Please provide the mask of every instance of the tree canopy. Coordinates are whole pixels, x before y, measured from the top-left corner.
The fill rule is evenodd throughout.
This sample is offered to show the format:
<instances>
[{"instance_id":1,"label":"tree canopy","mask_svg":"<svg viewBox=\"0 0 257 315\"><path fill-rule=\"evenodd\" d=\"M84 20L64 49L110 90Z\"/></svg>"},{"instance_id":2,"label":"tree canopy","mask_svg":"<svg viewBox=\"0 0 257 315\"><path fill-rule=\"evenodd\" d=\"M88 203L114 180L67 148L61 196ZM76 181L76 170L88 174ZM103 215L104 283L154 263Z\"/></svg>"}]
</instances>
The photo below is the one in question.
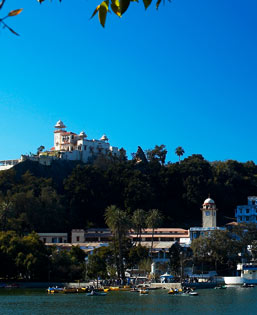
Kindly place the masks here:
<instances>
[{"instance_id":1,"label":"tree canopy","mask_svg":"<svg viewBox=\"0 0 257 315\"><path fill-rule=\"evenodd\" d=\"M184 159L180 164L176 163L163 164L158 162L153 163L136 160L121 160L117 159L109 160L96 160L89 164L84 164L66 161L55 161L49 166L42 165L36 162L26 161L18 164L10 170L0 172L0 202L1 230L14 230L20 235L34 231L39 232L69 232L74 228L86 228L90 226L106 227L104 217L105 208L113 204L126 211L131 215L137 208L146 211L150 209L159 209L165 219L163 223L163 227L181 227L185 228L201 225L201 213L199 209L210 192L219 210L217 219L218 226L233 220L236 206L247 202L247 195L256 195L257 185L257 166L252 162L242 163L230 160L210 163L199 154L195 154Z\"/></svg>"}]
</instances>

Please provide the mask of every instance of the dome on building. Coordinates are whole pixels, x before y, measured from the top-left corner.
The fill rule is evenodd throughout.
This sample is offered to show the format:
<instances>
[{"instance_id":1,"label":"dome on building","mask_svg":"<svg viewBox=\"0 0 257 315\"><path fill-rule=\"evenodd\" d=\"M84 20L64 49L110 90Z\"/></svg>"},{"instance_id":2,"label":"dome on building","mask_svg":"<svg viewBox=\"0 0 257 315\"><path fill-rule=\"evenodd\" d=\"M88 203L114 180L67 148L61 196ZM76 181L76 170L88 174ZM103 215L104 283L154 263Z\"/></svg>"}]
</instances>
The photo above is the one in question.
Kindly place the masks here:
<instances>
[{"instance_id":1,"label":"dome on building","mask_svg":"<svg viewBox=\"0 0 257 315\"><path fill-rule=\"evenodd\" d=\"M108 141L108 139L106 135L105 134L99 139L103 141Z\"/></svg>"},{"instance_id":2,"label":"dome on building","mask_svg":"<svg viewBox=\"0 0 257 315\"><path fill-rule=\"evenodd\" d=\"M208 198L204 201L204 205L207 204L215 204L214 200L210 198Z\"/></svg>"},{"instance_id":3,"label":"dome on building","mask_svg":"<svg viewBox=\"0 0 257 315\"><path fill-rule=\"evenodd\" d=\"M81 131L79 135L81 138L86 138L87 136L84 131Z\"/></svg>"},{"instance_id":4,"label":"dome on building","mask_svg":"<svg viewBox=\"0 0 257 315\"><path fill-rule=\"evenodd\" d=\"M59 129L65 128L66 128L66 127L62 121L60 120L59 120L54 127L57 128L61 128Z\"/></svg>"}]
</instances>

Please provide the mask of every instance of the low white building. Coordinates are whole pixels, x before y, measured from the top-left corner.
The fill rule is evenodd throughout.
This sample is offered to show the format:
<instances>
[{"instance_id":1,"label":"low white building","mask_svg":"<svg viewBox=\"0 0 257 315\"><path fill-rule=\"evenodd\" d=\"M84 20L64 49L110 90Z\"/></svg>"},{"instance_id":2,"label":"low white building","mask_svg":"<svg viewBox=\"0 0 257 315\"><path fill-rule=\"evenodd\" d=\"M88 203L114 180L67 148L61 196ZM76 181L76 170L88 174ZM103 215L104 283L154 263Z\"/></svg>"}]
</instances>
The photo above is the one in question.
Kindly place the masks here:
<instances>
[{"instance_id":1,"label":"low white building","mask_svg":"<svg viewBox=\"0 0 257 315\"><path fill-rule=\"evenodd\" d=\"M19 163L21 161L18 159L14 159L16 160L6 160L0 161L0 171L5 170L7 170L11 168L15 165Z\"/></svg>"},{"instance_id":2,"label":"low white building","mask_svg":"<svg viewBox=\"0 0 257 315\"><path fill-rule=\"evenodd\" d=\"M236 218L238 223L245 222L249 223L250 222L257 223L257 197L255 196L249 196L248 199L248 204L246 205L241 205L237 206L236 210L235 215Z\"/></svg>"},{"instance_id":3,"label":"low white building","mask_svg":"<svg viewBox=\"0 0 257 315\"><path fill-rule=\"evenodd\" d=\"M66 233L37 233L39 236L39 238L42 242L47 243L51 243L55 244L56 243L67 243L68 239L68 234Z\"/></svg>"}]
</instances>

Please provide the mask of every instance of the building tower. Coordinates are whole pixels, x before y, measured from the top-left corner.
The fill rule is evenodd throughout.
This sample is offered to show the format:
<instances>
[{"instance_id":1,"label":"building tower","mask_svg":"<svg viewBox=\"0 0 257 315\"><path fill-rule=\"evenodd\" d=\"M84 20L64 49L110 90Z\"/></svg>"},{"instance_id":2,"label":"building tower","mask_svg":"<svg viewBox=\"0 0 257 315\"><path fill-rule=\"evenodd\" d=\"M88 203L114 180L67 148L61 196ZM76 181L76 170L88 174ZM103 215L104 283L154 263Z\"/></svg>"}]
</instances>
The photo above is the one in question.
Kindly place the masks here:
<instances>
[{"instance_id":1,"label":"building tower","mask_svg":"<svg viewBox=\"0 0 257 315\"><path fill-rule=\"evenodd\" d=\"M60 147L61 143L61 134L66 131L65 130L66 127L61 120L59 120L54 127L55 128L54 135L54 149L56 150L60 150L61 146Z\"/></svg>"},{"instance_id":2,"label":"building tower","mask_svg":"<svg viewBox=\"0 0 257 315\"><path fill-rule=\"evenodd\" d=\"M216 228L217 226L216 211L218 210L216 207L214 200L210 199L212 198L207 198L204 202L202 208L201 207L202 215L202 227L205 228Z\"/></svg>"}]
</instances>

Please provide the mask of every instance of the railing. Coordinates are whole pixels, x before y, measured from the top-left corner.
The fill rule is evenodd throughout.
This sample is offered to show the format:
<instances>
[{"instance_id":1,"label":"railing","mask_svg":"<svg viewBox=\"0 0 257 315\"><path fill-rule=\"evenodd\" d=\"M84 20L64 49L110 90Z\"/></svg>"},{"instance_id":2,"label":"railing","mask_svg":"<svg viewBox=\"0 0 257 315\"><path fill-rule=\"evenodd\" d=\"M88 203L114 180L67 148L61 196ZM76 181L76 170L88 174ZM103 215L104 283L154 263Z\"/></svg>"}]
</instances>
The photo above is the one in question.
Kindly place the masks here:
<instances>
[{"instance_id":1,"label":"railing","mask_svg":"<svg viewBox=\"0 0 257 315\"><path fill-rule=\"evenodd\" d=\"M0 161L0 165L3 166L15 165L19 163L19 160L17 159L13 160L4 160Z\"/></svg>"}]
</instances>

